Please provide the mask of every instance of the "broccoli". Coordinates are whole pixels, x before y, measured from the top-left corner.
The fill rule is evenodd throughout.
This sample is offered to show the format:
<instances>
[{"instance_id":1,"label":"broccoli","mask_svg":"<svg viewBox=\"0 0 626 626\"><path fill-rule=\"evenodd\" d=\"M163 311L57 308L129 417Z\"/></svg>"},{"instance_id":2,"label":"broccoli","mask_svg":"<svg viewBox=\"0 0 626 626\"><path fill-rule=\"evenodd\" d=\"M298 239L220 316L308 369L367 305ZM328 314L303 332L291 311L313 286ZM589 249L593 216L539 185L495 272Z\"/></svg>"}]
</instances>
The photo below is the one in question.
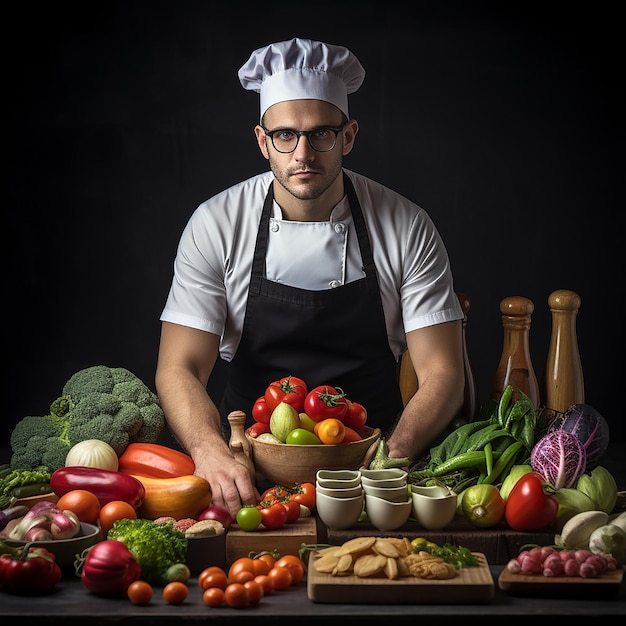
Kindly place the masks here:
<instances>
[{"instance_id":1,"label":"broccoli","mask_svg":"<svg viewBox=\"0 0 626 626\"><path fill-rule=\"evenodd\" d=\"M156 523L152 520L124 518L116 521L107 534L107 539L113 539L123 542L136 559L141 568L141 578L153 584L163 584L167 582L166 572L172 566L186 561L188 541L184 533L174 528L172 521Z\"/></svg>"},{"instance_id":2,"label":"broccoli","mask_svg":"<svg viewBox=\"0 0 626 626\"><path fill-rule=\"evenodd\" d=\"M165 429L165 418L157 396L134 374L125 368L97 365L79 371L72 375L62 388L62 395L52 402L49 416L27 416L17 423L11 435L11 468L32 469L40 465L46 465L53 471L64 466L67 453L72 446L86 439L99 439L111 445L120 457L130 442L159 443Z\"/></svg>"}]
</instances>

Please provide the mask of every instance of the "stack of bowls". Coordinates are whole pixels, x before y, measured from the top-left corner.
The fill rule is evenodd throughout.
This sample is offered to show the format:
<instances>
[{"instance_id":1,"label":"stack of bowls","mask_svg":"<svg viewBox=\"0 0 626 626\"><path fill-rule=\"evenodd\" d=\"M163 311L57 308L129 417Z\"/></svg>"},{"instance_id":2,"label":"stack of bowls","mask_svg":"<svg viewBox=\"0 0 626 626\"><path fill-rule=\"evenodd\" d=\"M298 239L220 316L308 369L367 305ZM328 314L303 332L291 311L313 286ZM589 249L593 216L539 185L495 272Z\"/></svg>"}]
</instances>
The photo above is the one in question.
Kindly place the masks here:
<instances>
[{"instance_id":1,"label":"stack of bowls","mask_svg":"<svg viewBox=\"0 0 626 626\"><path fill-rule=\"evenodd\" d=\"M370 523L379 530L384 531L396 530L405 524L410 516L413 504L407 484L408 473L402 469L388 468L390 469L371 470L361 469L361 481L365 496L365 510Z\"/></svg>"},{"instance_id":2,"label":"stack of bowls","mask_svg":"<svg viewBox=\"0 0 626 626\"><path fill-rule=\"evenodd\" d=\"M337 530L349 528L357 522L363 510L364 498L363 489L361 485L361 474L359 470L335 470L321 469L316 472L316 508L319 518L328 528Z\"/></svg>"}]
</instances>

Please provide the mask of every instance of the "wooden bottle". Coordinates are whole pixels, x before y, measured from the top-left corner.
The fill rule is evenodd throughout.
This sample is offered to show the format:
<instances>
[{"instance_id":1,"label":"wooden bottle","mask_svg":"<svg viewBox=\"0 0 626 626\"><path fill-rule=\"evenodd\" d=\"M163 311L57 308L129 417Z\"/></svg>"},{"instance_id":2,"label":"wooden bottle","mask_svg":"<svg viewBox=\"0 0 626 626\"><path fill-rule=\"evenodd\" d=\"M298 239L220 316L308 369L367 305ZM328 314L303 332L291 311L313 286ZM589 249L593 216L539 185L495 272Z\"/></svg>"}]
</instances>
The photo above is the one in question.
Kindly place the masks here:
<instances>
[{"instance_id":1,"label":"wooden bottle","mask_svg":"<svg viewBox=\"0 0 626 626\"><path fill-rule=\"evenodd\" d=\"M576 332L576 317L581 304L580 296L571 290L560 289L551 293L548 299L548 303L552 317L552 330L545 370L545 379L544 402L547 408L562 412L574 404L579 403L584 403L584 379Z\"/></svg>"},{"instance_id":2,"label":"wooden bottle","mask_svg":"<svg viewBox=\"0 0 626 626\"><path fill-rule=\"evenodd\" d=\"M503 347L501 357L494 378L492 390L492 398L498 401L508 384L512 384L515 400L519 389L531 399L536 411L540 403L540 397L538 381L531 361L529 342L529 335L532 315L534 308L532 301L522 296L512 296L503 299L500 304L500 311L502 316L503 336Z\"/></svg>"},{"instance_id":3,"label":"wooden bottle","mask_svg":"<svg viewBox=\"0 0 626 626\"><path fill-rule=\"evenodd\" d=\"M478 389L468 352L466 338L467 314L471 306L471 300L465 293L457 292L457 296L461 305L464 314L462 326L462 337L465 378L464 397L464 403L458 416L468 421L473 421L478 418L479 410Z\"/></svg>"},{"instance_id":4,"label":"wooden bottle","mask_svg":"<svg viewBox=\"0 0 626 626\"><path fill-rule=\"evenodd\" d=\"M256 478L255 466L252 457L252 452L250 444L247 439L245 433L245 424L246 416L243 411L236 410L231 412L227 417L231 430L231 436L229 442L229 446L236 460L241 463L247 468L253 484Z\"/></svg>"}]
</instances>

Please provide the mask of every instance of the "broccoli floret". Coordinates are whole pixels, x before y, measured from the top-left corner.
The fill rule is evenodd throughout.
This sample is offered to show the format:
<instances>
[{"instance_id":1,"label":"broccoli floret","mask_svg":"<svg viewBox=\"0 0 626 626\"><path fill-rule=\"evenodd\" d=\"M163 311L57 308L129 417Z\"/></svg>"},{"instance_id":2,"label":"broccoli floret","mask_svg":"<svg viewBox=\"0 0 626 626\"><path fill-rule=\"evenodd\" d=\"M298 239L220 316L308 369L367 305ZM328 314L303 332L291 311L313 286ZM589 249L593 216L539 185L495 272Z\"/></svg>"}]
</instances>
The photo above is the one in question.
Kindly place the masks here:
<instances>
[{"instance_id":1,"label":"broccoli floret","mask_svg":"<svg viewBox=\"0 0 626 626\"><path fill-rule=\"evenodd\" d=\"M61 396L52 402L49 416L28 416L19 421L11 434L12 466L31 470L38 465L48 465L53 471L64 466L67 453L72 446L86 439L98 439L110 444L120 456L131 441L153 443L159 443L165 429L165 419L158 398L135 374L124 368L97 365L75 372L64 385Z\"/></svg>"},{"instance_id":2,"label":"broccoli floret","mask_svg":"<svg viewBox=\"0 0 626 626\"><path fill-rule=\"evenodd\" d=\"M116 521L107 534L107 539L119 540L125 544L137 561L141 568L141 578L153 584L163 584L167 582L164 577L169 567L186 561L188 541L183 532L175 529L172 522L156 523L152 520L124 518Z\"/></svg>"},{"instance_id":3,"label":"broccoli floret","mask_svg":"<svg viewBox=\"0 0 626 626\"><path fill-rule=\"evenodd\" d=\"M69 442L73 445L87 439L98 439L104 441L113 447L118 456L122 454L130 441L130 437L138 432L142 425L143 419L139 408L132 403L122 401L118 398L109 393L102 393L94 392L84 396L74 407L69 423L68 434Z\"/></svg>"},{"instance_id":4,"label":"broccoli floret","mask_svg":"<svg viewBox=\"0 0 626 626\"><path fill-rule=\"evenodd\" d=\"M12 453L10 464L11 468L34 469L38 466L45 465L53 471L65 465L65 461L70 445L67 435L67 420L53 414L44 416L26 416L15 425L10 437L10 442Z\"/></svg>"}]
</instances>

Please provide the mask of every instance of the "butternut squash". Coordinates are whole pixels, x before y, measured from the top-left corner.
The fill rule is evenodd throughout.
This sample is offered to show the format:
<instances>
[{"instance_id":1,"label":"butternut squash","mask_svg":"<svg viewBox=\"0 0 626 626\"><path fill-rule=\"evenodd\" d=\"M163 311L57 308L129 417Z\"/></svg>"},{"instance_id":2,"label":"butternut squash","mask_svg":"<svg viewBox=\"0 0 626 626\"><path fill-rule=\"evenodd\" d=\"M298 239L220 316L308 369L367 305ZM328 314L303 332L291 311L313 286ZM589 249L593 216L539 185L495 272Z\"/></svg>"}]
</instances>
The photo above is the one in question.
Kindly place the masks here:
<instances>
[{"instance_id":1,"label":"butternut squash","mask_svg":"<svg viewBox=\"0 0 626 626\"><path fill-rule=\"evenodd\" d=\"M127 474L144 476L156 478L169 478L194 474L195 465L191 457L183 452L160 444L139 442L132 442L126 448L123 453L119 456L118 471Z\"/></svg>"},{"instance_id":2,"label":"butternut squash","mask_svg":"<svg viewBox=\"0 0 626 626\"><path fill-rule=\"evenodd\" d=\"M187 475L169 478L158 478L136 475L132 475L143 484L145 491L144 501L137 511L138 517L153 520L163 516L172 516L177 520L190 517L196 519L202 511L211 504L212 496L209 483L204 478L194 475Z\"/></svg>"}]
</instances>

